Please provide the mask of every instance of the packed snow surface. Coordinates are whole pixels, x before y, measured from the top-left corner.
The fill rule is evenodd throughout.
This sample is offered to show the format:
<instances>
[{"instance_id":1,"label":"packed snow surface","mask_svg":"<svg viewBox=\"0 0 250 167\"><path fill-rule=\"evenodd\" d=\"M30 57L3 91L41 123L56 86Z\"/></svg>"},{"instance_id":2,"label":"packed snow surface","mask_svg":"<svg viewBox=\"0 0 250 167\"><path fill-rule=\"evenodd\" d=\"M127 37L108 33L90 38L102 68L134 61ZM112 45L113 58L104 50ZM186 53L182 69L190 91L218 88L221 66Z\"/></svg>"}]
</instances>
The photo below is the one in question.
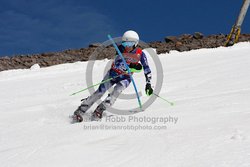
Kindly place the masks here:
<instances>
[{"instance_id":1,"label":"packed snow surface","mask_svg":"<svg viewBox=\"0 0 250 167\"><path fill-rule=\"evenodd\" d=\"M245 42L228 48L222 47L214 49L203 49L186 52L171 51L170 53L159 55L163 69L163 86L159 95L175 104L171 106L166 102L159 98L148 108L143 112L131 115L105 116L101 122L85 122L71 125L69 117L79 105L81 99L89 95L88 90L71 97L71 94L86 87L86 75L87 62L81 62L59 65L46 68L40 68L36 65L30 69L5 71L0 73L0 167L65 167L74 166L103 167L117 166L122 167L156 167L160 166L179 167L250 167L250 43ZM100 82L110 61L106 60L95 61L93 69L93 83ZM141 98L144 103L149 98L144 94L145 82L144 74L133 74L138 89L142 94ZM136 99L128 100L118 99L113 107L127 109L138 106ZM156 69L151 57L147 56L153 72L153 84L155 83ZM132 84L122 93L129 94L135 92ZM95 110L96 104L89 111ZM113 114L106 111L107 115Z\"/></svg>"}]
</instances>

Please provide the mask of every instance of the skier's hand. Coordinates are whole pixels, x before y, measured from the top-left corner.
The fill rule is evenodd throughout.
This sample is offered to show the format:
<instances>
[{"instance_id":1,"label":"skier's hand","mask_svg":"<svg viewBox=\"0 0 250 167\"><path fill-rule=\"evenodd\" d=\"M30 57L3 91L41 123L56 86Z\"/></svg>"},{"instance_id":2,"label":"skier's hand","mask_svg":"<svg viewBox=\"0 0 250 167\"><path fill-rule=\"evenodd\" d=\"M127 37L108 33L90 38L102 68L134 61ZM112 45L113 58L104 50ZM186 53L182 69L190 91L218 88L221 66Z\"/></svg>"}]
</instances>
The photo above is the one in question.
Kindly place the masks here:
<instances>
[{"instance_id":1,"label":"skier's hand","mask_svg":"<svg viewBox=\"0 0 250 167\"><path fill-rule=\"evenodd\" d=\"M142 65L139 63L130 63L129 66L131 72L133 72L138 73L142 71Z\"/></svg>"},{"instance_id":2,"label":"skier's hand","mask_svg":"<svg viewBox=\"0 0 250 167\"><path fill-rule=\"evenodd\" d=\"M147 83L145 89L146 94L147 96L151 96L153 94L153 90L150 83Z\"/></svg>"}]
</instances>

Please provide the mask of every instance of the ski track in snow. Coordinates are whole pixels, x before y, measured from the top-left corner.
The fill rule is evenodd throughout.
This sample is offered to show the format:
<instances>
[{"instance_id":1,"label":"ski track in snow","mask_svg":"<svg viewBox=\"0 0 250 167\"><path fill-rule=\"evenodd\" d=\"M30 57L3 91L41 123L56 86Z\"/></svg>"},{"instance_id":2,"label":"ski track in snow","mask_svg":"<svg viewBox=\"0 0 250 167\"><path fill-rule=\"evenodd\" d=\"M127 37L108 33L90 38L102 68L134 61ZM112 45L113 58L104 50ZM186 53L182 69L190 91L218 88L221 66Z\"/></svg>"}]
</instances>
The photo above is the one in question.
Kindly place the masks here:
<instances>
[{"instance_id":1,"label":"ski track in snow","mask_svg":"<svg viewBox=\"0 0 250 167\"><path fill-rule=\"evenodd\" d=\"M176 106L171 106L159 98L147 109L134 115L138 118L147 117L178 117L177 123L166 123L167 129L157 130L86 130L83 126L147 125L164 125L159 123L153 124L148 123L128 122L128 115L125 122L108 122L104 120L97 122L88 122L71 125L68 116L72 114L79 104L81 99L89 95L87 91L74 96L68 96L72 93L86 87L85 74L87 62L80 62L53 66L48 68L4 71L0 73L0 95L1 99L0 114L0 163L1 167L66 166L115 166L124 167L130 166L143 167L147 166L196 167L209 167L213 166L228 167L250 167L250 106L249 102L250 96L250 43L244 42L228 48L202 49L185 52L172 51L168 54L159 55L163 68L163 85L160 96L174 102ZM148 97L144 94L145 81L143 73L133 75L138 88L142 94L142 101L146 101ZM125 109L137 107L137 100L126 101L118 99L114 106ZM110 60L101 60L96 62L93 71L103 71ZM153 73L153 84L155 83L156 69L151 57L148 57ZM103 76L103 72L94 74L94 83L100 82ZM134 93L132 85L124 93ZM95 109L96 103L91 110Z\"/></svg>"}]
</instances>

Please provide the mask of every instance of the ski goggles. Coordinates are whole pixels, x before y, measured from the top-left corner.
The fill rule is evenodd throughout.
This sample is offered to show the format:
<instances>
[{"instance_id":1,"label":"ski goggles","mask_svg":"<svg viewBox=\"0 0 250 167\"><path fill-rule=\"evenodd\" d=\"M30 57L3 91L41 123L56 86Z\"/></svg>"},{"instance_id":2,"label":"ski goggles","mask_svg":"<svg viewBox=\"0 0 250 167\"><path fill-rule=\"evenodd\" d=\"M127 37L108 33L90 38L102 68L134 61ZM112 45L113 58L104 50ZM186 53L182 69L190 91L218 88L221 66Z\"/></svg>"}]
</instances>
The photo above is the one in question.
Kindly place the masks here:
<instances>
[{"instance_id":1,"label":"ski goggles","mask_svg":"<svg viewBox=\"0 0 250 167\"><path fill-rule=\"evenodd\" d=\"M129 41L123 41L122 44L124 47L133 47L136 43L137 42Z\"/></svg>"}]
</instances>

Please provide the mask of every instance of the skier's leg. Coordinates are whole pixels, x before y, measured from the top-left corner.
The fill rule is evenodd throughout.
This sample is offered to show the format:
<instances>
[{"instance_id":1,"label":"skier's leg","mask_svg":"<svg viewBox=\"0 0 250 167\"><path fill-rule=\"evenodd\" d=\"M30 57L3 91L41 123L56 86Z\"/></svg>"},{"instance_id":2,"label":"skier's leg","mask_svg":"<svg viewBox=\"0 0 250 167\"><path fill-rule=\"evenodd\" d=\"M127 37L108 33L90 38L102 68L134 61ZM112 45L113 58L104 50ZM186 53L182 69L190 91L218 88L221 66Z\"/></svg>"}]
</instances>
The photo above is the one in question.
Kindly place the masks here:
<instances>
[{"instance_id":1,"label":"skier's leg","mask_svg":"<svg viewBox=\"0 0 250 167\"><path fill-rule=\"evenodd\" d=\"M102 83L96 91L90 96L84 99L83 99L81 104L76 111L76 112L80 112L84 113L99 99L103 96L103 95L114 83L110 81L104 83ZM110 77L109 74L110 73L107 73L104 78L103 81L108 79Z\"/></svg>"},{"instance_id":2,"label":"skier's leg","mask_svg":"<svg viewBox=\"0 0 250 167\"><path fill-rule=\"evenodd\" d=\"M93 114L95 118L96 117L101 118L102 116L103 111L106 110L106 109L114 104L117 98L121 93L121 92L129 86L130 82L130 80L126 79L124 80L123 80L117 83L116 86L115 86L113 91L109 94L108 95L103 102L99 105L98 106Z\"/></svg>"},{"instance_id":3,"label":"skier's leg","mask_svg":"<svg viewBox=\"0 0 250 167\"><path fill-rule=\"evenodd\" d=\"M108 95L104 101L103 102L104 106L107 108L113 105L117 99L118 97L122 92L124 90L128 87L130 83L129 80L122 80L122 81L116 84L116 86L115 86L113 91L109 94Z\"/></svg>"}]
</instances>

